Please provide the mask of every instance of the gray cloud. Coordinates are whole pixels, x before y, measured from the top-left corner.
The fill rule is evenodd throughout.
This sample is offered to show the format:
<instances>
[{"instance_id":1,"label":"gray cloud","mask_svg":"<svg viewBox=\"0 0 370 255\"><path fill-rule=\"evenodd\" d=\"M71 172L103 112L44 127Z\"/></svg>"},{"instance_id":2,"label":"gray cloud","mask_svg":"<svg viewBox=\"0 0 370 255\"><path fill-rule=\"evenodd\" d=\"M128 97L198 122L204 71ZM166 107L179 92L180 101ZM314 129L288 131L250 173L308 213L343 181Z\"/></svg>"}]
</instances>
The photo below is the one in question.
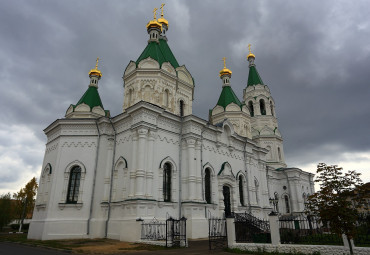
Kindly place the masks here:
<instances>
[{"instance_id":1,"label":"gray cloud","mask_svg":"<svg viewBox=\"0 0 370 255\"><path fill-rule=\"evenodd\" d=\"M227 57L227 65L233 72L232 85L240 100L248 77L247 46L251 42L258 70L264 82L269 85L277 106L277 114L281 131L284 135L286 160L298 165L319 162L324 159L334 159L344 152L370 152L369 126L370 92L369 80L370 52L370 23L367 12L370 7L368 1L345 2L327 1L229 1L192 1L167 1L165 8L165 14L170 23L168 35L170 46L180 64L185 64L194 77L196 85L193 113L206 119L209 109L213 108L221 91L221 81L217 75L222 66L222 57ZM121 112L123 96L122 74L130 60L136 60L147 44L146 24L152 17L152 9L161 5L160 1L9 1L3 1L0 11L0 69L1 87L0 104L1 108L0 121L8 126L24 126L33 132L41 145L46 140L42 130L57 118L62 118L69 104L77 102L86 89L89 81L88 72L94 65L96 57L100 57L99 67L103 73L99 91L105 107L115 115ZM19 159L34 171L42 162L43 147L39 145L42 154L32 158L18 150ZM0 141L2 152L15 148L11 139L2 137ZM0 184L10 182L5 165L0 168ZM14 173L12 182L21 179Z\"/></svg>"}]
</instances>

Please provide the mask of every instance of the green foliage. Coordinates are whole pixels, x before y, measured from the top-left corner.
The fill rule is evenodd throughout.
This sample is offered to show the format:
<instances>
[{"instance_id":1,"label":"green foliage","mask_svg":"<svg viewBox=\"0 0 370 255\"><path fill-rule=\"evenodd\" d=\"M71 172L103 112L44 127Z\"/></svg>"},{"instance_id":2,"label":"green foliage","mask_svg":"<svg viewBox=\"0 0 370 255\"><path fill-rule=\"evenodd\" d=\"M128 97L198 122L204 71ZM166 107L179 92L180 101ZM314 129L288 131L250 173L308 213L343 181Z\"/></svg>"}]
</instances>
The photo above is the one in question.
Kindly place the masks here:
<instances>
[{"instance_id":1,"label":"green foliage","mask_svg":"<svg viewBox=\"0 0 370 255\"><path fill-rule=\"evenodd\" d=\"M343 173L342 168L335 166L328 166L323 163L319 163L317 171L318 175L315 181L320 183L320 190L309 197L307 209L309 214L312 214L320 217L324 221L330 222L329 223L331 231L340 235L344 233L351 238L354 236L355 230L355 224L358 217L358 209L361 208L361 197L357 196L352 197L354 189L360 189L362 182L359 176L361 174L354 171L348 171L347 173Z\"/></svg>"},{"instance_id":2,"label":"green foliage","mask_svg":"<svg viewBox=\"0 0 370 255\"><path fill-rule=\"evenodd\" d=\"M36 193L37 191L38 185L35 177L34 177L17 193L13 193L13 197L16 201L14 204L14 208L15 218L21 219L26 216L32 214L34 206Z\"/></svg>"},{"instance_id":3,"label":"green foliage","mask_svg":"<svg viewBox=\"0 0 370 255\"><path fill-rule=\"evenodd\" d=\"M329 223L331 232L335 233L338 235L346 234L349 239L352 239L356 231L356 224L359 209L363 207L364 203L362 193L363 184L360 178L360 174L353 171L343 172L343 169L335 165L329 166L323 163L319 163L317 170L317 177L315 181L320 184L320 190L309 197L307 205L307 214L314 215ZM351 251L352 254L352 247L350 247Z\"/></svg>"},{"instance_id":4,"label":"green foliage","mask_svg":"<svg viewBox=\"0 0 370 255\"><path fill-rule=\"evenodd\" d=\"M278 252L277 250L273 252L268 252L263 249L258 248L258 250L256 251L243 250L236 248L230 249L232 248L228 248L224 250L228 251L226 252L237 254L246 254L263 255L267 255L265 254L272 255L304 255L304 253L298 252L292 252L288 253L282 252ZM321 253L317 251L315 252L313 252L312 255L321 255Z\"/></svg>"},{"instance_id":5,"label":"green foliage","mask_svg":"<svg viewBox=\"0 0 370 255\"><path fill-rule=\"evenodd\" d=\"M12 213L11 197L10 193L8 193L0 196L0 230L3 230L3 227L10 223L13 218Z\"/></svg>"}]
</instances>

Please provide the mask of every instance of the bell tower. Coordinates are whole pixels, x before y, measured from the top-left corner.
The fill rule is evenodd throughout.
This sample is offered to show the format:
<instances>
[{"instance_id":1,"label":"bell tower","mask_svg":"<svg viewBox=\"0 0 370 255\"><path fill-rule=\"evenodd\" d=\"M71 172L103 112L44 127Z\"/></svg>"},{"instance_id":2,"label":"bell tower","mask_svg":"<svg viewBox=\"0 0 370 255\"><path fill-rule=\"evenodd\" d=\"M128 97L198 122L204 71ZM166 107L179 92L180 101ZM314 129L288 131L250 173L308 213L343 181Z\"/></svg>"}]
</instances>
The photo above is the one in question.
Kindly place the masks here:
<instances>
[{"instance_id":1,"label":"bell tower","mask_svg":"<svg viewBox=\"0 0 370 255\"><path fill-rule=\"evenodd\" d=\"M245 105L248 107L251 117L252 137L260 146L269 150L266 160L267 160L269 166L276 168L286 167L284 156L283 143L283 139L278 127L278 123L275 111L275 102L271 95L269 87L264 84L257 70L254 62L256 57L251 51L251 46L249 43L249 54L246 56L249 63L249 73L247 86L243 91L243 98Z\"/></svg>"},{"instance_id":2,"label":"bell tower","mask_svg":"<svg viewBox=\"0 0 370 255\"><path fill-rule=\"evenodd\" d=\"M148 44L144 50L136 61L130 61L124 72L123 78L124 82L124 94L123 111L141 101L145 101L163 108L167 111L182 116L192 114L192 106L194 90L194 80L190 73L184 65L180 66L172 52L168 44L166 34L165 34L169 27L169 22L164 18L163 11L164 3L161 6L161 18L157 19L156 15L157 7L153 11L154 15L153 20L149 21L146 26L149 37Z\"/></svg>"}]
</instances>

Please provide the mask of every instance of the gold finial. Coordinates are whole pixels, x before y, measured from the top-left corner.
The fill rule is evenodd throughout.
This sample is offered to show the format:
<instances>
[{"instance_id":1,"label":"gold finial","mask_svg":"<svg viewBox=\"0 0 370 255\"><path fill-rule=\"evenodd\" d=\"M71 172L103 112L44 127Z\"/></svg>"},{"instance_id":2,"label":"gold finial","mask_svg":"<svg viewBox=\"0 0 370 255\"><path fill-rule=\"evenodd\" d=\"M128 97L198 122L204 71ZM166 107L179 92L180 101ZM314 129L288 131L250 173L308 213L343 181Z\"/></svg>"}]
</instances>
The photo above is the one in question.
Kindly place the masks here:
<instances>
[{"instance_id":1,"label":"gold finial","mask_svg":"<svg viewBox=\"0 0 370 255\"><path fill-rule=\"evenodd\" d=\"M248 60L250 56L251 57L255 58L255 56L251 51L251 44L248 44L249 54L248 53L247 58Z\"/></svg>"},{"instance_id":2,"label":"gold finial","mask_svg":"<svg viewBox=\"0 0 370 255\"><path fill-rule=\"evenodd\" d=\"M163 17L164 15L163 8L165 5L166 4L162 3L160 8L161 10L161 18L158 19L158 22L167 26L167 30L169 25L169 24L167 20Z\"/></svg>"},{"instance_id":3,"label":"gold finial","mask_svg":"<svg viewBox=\"0 0 370 255\"><path fill-rule=\"evenodd\" d=\"M226 57L221 58L223 59L224 67L219 73L220 73L220 77L227 74L227 75L231 75L232 74L231 69L230 71L227 67L226 69Z\"/></svg>"},{"instance_id":4,"label":"gold finial","mask_svg":"<svg viewBox=\"0 0 370 255\"><path fill-rule=\"evenodd\" d=\"M155 8L154 8L153 12L154 16L154 20L156 20L156 11L159 9Z\"/></svg>"},{"instance_id":5,"label":"gold finial","mask_svg":"<svg viewBox=\"0 0 370 255\"><path fill-rule=\"evenodd\" d=\"M148 22L147 26L146 27L148 30L151 27L161 28L159 29L162 30L162 26L159 22L159 19L157 22L156 15L156 11L159 9L155 8L154 7L153 13L154 19Z\"/></svg>"},{"instance_id":6,"label":"gold finial","mask_svg":"<svg viewBox=\"0 0 370 255\"><path fill-rule=\"evenodd\" d=\"M98 67L99 57L97 57L96 62L95 68L90 70L89 75L89 76L92 75L96 75L100 77L102 76L102 74L100 70L98 70Z\"/></svg>"},{"instance_id":7,"label":"gold finial","mask_svg":"<svg viewBox=\"0 0 370 255\"><path fill-rule=\"evenodd\" d=\"M162 3L160 8L161 10L161 17L165 16L164 15L163 12L163 8L165 5L166 4Z\"/></svg>"}]
</instances>

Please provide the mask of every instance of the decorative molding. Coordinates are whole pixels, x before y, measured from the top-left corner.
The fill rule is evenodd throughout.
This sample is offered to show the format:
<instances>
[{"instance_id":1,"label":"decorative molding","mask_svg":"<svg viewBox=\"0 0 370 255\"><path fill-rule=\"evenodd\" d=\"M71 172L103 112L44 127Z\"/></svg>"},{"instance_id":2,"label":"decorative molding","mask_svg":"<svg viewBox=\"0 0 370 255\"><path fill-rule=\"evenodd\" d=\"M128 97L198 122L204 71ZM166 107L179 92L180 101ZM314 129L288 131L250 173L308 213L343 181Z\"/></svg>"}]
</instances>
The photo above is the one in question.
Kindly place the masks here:
<instances>
[{"instance_id":1,"label":"decorative molding","mask_svg":"<svg viewBox=\"0 0 370 255\"><path fill-rule=\"evenodd\" d=\"M66 208L75 208L79 210L82 208L83 204L84 203L73 203L75 204L69 203L58 203L58 206L60 210L64 210Z\"/></svg>"}]
</instances>

